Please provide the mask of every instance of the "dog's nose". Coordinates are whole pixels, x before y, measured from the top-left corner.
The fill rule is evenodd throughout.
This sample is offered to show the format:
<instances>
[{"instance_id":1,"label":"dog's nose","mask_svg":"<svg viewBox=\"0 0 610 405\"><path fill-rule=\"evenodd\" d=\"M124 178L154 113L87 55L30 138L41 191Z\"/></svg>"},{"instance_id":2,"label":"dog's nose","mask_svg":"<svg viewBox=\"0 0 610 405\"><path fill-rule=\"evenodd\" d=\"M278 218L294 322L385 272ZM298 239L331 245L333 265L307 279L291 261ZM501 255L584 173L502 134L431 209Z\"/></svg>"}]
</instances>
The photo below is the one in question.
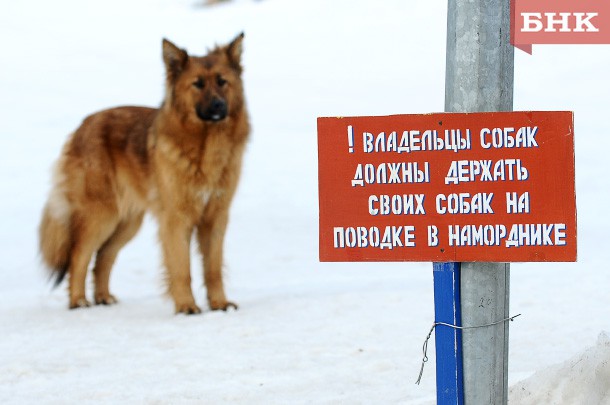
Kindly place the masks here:
<instances>
[{"instance_id":1,"label":"dog's nose","mask_svg":"<svg viewBox=\"0 0 610 405\"><path fill-rule=\"evenodd\" d=\"M208 108L203 109L199 107L197 109L197 113L200 118L205 121L219 121L224 119L227 115L227 105L226 101L220 98L214 97L210 102L207 107Z\"/></svg>"},{"instance_id":2,"label":"dog's nose","mask_svg":"<svg viewBox=\"0 0 610 405\"><path fill-rule=\"evenodd\" d=\"M226 103L225 101L221 99L217 98L213 99L211 104L210 109L215 112L222 112L226 110Z\"/></svg>"},{"instance_id":3,"label":"dog's nose","mask_svg":"<svg viewBox=\"0 0 610 405\"><path fill-rule=\"evenodd\" d=\"M209 109L209 115L212 121L219 121L225 118L227 114L227 105L224 100L219 98L212 99Z\"/></svg>"}]
</instances>

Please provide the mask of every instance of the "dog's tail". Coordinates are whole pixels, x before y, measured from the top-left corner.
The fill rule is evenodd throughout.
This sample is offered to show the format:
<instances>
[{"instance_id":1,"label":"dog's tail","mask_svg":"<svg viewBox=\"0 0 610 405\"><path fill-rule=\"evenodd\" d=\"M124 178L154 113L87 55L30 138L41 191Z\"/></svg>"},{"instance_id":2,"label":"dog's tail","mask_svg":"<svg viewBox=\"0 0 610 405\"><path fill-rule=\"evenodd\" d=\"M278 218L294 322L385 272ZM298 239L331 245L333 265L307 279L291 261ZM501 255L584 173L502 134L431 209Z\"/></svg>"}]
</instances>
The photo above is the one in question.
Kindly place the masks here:
<instances>
[{"instance_id":1,"label":"dog's tail","mask_svg":"<svg viewBox=\"0 0 610 405\"><path fill-rule=\"evenodd\" d=\"M42 218L39 227L39 247L43 262L50 271L50 278L54 280L54 287L58 286L65 277L68 271L73 243L73 239L71 229L72 225L71 223L72 211L63 190L62 177L57 175L59 171L59 166L56 170L55 183L48 200L44 208Z\"/></svg>"}]
</instances>

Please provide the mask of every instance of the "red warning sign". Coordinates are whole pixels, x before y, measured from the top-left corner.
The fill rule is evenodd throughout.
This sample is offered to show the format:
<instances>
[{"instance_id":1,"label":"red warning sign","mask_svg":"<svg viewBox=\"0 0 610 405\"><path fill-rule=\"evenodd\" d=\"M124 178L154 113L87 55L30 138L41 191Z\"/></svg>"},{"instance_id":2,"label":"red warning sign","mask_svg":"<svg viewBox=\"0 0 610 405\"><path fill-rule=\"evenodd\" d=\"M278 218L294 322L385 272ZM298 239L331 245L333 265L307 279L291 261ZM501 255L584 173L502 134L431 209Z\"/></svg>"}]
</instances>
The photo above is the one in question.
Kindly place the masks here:
<instances>
[{"instance_id":1,"label":"red warning sign","mask_svg":"<svg viewBox=\"0 0 610 405\"><path fill-rule=\"evenodd\" d=\"M318 118L318 136L320 231L320 261L376 261L497 262L576 261L576 215L573 112L493 112L489 113L449 113L371 117Z\"/></svg>"}]
</instances>

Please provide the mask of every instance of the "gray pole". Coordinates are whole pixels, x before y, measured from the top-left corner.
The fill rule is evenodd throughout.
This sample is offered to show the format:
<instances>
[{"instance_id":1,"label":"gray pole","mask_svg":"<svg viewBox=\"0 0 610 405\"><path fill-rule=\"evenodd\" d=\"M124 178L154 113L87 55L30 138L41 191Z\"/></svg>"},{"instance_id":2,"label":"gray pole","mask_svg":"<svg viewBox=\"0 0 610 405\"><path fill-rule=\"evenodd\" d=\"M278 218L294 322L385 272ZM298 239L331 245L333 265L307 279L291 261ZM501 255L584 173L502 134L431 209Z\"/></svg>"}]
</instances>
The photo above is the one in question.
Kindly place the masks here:
<instances>
[{"instance_id":1,"label":"gray pole","mask_svg":"<svg viewBox=\"0 0 610 405\"><path fill-rule=\"evenodd\" d=\"M513 98L514 49L510 43L510 0L448 0L448 10L445 112L458 112L512 111ZM484 328L464 330L462 335L463 358L464 404L507 404L508 346L508 321L498 325ZM462 326L484 325L509 317L509 291L510 265L506 263L461 263L461 294Z\"/></svg>"}]
</instances>

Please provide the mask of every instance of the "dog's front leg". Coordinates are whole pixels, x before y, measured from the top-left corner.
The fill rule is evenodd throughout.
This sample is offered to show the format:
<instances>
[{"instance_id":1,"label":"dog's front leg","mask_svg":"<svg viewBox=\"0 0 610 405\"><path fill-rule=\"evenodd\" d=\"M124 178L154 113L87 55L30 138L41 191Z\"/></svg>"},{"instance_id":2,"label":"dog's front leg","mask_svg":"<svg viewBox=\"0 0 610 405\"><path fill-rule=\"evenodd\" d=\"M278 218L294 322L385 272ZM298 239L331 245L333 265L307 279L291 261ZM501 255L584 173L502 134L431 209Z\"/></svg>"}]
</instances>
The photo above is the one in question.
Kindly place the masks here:
<instances>
[{"instance_id":1,"label":"dog's front leg","mask_svg":"<svg viewBox=\"0 0 610 405\"><path fill-rule=\"evenodd\" d=\"M164 262L167 272L169 292L174 301L176 313L197 314L202 311L196 304L192 292L191 286L190 263L190 240L192 233L192 228L176 217L170 217L160 219L160 225L159 234L163 250Z\"/></svg>"},{"instance_id":2,"label":"dog's front leg","mask_svg":"<svg viewBox=\"0 0 610 405\"><path fill-rule=\"evenodd\" d=\"M222 271L224 238L228 220L228 212L224 211L216 215L212 218L205 219L197 226L197 234L201 252L203 256L204 268L204 279L207 291L207 296L209 305L212 310L226 310L231 307L237 310L238 306L235 303L228 301L225 294Z\"/></svg>"}]
</instances>

